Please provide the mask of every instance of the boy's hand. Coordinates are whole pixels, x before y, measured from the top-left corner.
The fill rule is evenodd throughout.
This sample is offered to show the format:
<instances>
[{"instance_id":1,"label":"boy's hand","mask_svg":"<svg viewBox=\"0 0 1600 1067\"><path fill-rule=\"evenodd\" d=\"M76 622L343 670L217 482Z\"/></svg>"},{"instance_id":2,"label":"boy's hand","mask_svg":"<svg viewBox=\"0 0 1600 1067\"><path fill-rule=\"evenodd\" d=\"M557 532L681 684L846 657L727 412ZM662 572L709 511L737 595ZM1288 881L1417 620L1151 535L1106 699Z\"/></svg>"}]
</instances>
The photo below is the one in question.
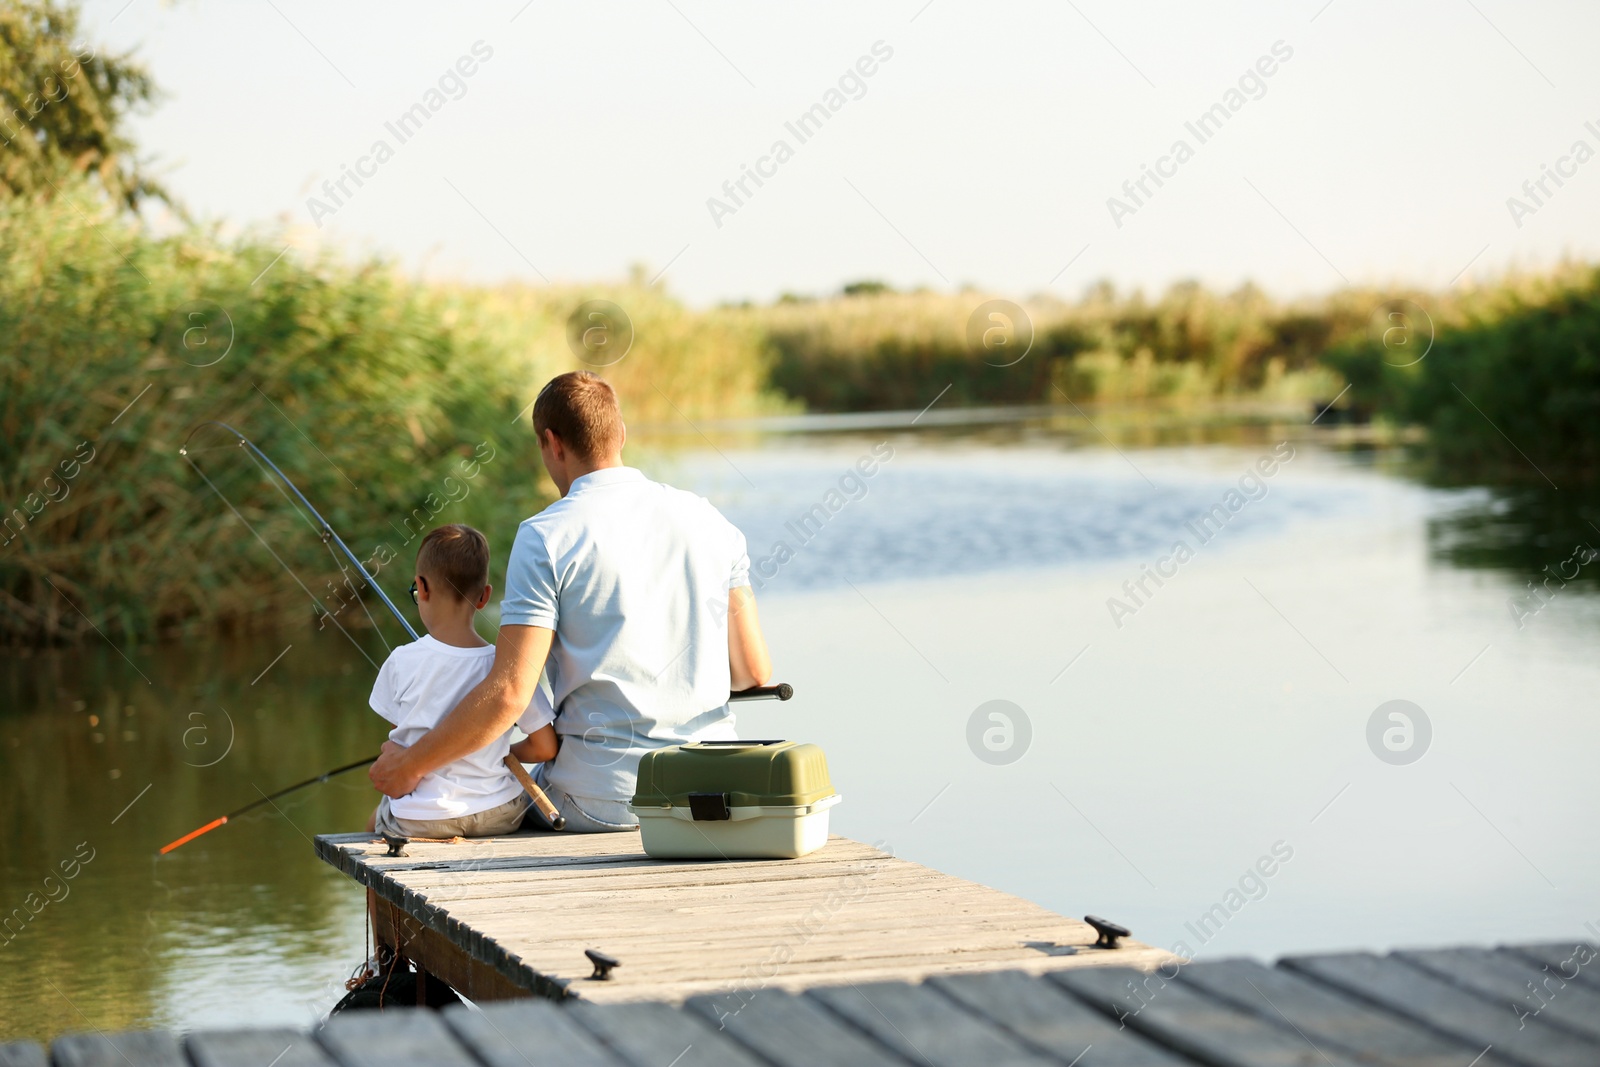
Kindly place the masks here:
<instances>
[{"instance_id":1,"label":"boy's hand","mask_svg":"<svg viewBox=\"0 0 1600 1067\"><path fill-rule=\"evenodd\" d=\"M510 746L510 753L524 764L546 763L554 759L559 749L559 740L552 726L546 724L533 734Z\"/></svg>"},{"instance_id":2,"label":"boy's hand","mask_svg":"<svg viewBox=\"0 0 1600 1067\"><path fill-rule=\"evenodd\" d=\"M392 741L384 741L380 757L369 768L369 778L379 791L392 798L399 798L413 792L423 776L412 772L407 766L406 756L409 751L407 747Z\"/></svg>"}]
</instances>

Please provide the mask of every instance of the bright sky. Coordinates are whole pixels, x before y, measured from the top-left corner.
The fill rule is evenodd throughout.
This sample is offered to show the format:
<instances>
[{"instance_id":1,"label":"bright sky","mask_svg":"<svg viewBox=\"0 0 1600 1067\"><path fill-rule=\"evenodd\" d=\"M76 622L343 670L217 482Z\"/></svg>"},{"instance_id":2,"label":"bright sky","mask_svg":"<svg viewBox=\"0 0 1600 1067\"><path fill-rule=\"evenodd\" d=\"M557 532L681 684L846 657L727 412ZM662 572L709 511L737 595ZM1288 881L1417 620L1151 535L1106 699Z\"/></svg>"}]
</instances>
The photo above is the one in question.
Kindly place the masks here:
<instances>
[{"instance_id":1,"label":"bright sky","mask_svg":"<svg viewBox=\"0 0 1600 1067\"><path fill-rule=\"evenodd\" d=\"M1315 293L1349 283L1443 285L1574 256L1600 260L1600 161L1571 157L1577 140L1600 152L1600 5L1571 2L1326 0L1115 4L1106 0L762 4L677 0L618 3L315 3L308 0L88 0L84 26L91 41L137 50L169 95L135 133L179 196L202 217L241 227L287 225L353 252L377 251L437 278L576 282L621 278L635 261L692 304L830 290L860 277L950 291L965 284L1020 296L1048 290L1072 297L1098 277L1155 290L1187 276L1224 289L1251 278L1277 294ZM818 103L837 107L804 142L784 126ZM321 188L347 165L369 174L336 204ZM404 142L385 126L417 104L436 106ZM1217 103L1228 115L1204 142L1185 127ZM1521 188L1546 165L1568 172L1533 201ZM722 189L749 166L768 174L734 201ZM1133 199L1121 188L1148 165L1168 173ZM1514 194L1528 206L1518 226L1506 202ZM1110 196L1136 209L1113 219ZM336 210L314 219L311 195ZM1165 160L1182 138L1193 155ZM393 154L366 160L381 139Z\"/></svg>"}]
</instances>

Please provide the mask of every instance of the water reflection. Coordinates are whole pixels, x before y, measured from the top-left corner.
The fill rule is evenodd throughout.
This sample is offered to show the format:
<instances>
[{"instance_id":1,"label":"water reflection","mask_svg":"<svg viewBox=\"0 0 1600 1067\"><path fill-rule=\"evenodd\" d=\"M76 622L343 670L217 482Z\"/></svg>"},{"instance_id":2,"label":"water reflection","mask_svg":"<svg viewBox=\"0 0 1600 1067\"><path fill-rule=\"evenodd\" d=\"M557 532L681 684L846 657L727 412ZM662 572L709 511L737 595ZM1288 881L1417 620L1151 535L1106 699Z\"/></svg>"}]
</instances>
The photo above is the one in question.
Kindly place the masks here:
<instances>
[{"instance_id":1,"label":"water reflection","mask_svg":"<svg viewBox=\"0 0 1600 1067\"><path fill-rule=\"evenodd\" d=\"M254 641L126 650L128 659L106 645L8 658L0 683L0 745L5 753L0 809L6 812L0 902L8 916L0 992L8 1005L6 1035L46 1037L68 1030L158 1025L304 1022L336 997L321 988L358 960L361 948L360 905L343 879L312 859L308 836L335 827L359 828L372 799L364 777L316 787L213 832L165 858L154 856L161 843L295 779L375 751L385 732L365 707L370 674L356 650L337 637L310 631L284 635L281 644ZM82 866L69 881L61 864L76 858ZM252 685L275 655L288 652Z\"/></svg>"},{"instance_id":2,"label":"water reflection","mask_svg":"<svg viewBox=\"0 0 1600 1067\"><path fill-rule=\"evenodd\" d=\"M1569 564L1576 552L1579 560L1600 548L1600 488L1571 485L1558 489L1544 484L1511 488L1464 490L1458 506L1428 522L1430 549L1435 558L1457 568L1493 570L1508 573L1520 583L1531 582L1538 585L1555 575L1550 588L1557 588L1562 580L1592 588L1600 583L1600 567Z\"/></svg>"}]
</instances>

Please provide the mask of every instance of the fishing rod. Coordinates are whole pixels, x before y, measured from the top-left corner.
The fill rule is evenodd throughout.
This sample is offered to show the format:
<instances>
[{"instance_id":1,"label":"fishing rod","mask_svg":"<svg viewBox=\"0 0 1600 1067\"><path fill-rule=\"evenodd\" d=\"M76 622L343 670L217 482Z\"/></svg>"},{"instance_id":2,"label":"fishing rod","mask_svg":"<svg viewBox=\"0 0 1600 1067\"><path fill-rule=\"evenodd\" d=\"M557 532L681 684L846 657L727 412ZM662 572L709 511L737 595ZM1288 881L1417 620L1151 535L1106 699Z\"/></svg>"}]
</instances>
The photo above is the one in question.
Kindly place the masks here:
<instances>
[{"instance_id":1,"label":"fishing rod","mask_svg":"<svg viewBox=\"0 0 1600 1067\"><path fill-rule=\"evenodd\" d=\"M379 757L373 756L333 769L260 798L236 810L211 821L162 847L158 855L164 855L208 832L259 807L300 789L326 781L335 776L373 763Z\"/></svg>"},{"instance_id":2,"label":"fishing rod","mask_svg":"<svg viewBox=\"0 0 1600 1067\"><path fill-rule=\"evenodd\" d=\"M205 426L215 426L233 435L244 449L268 468L294 495L299 502L321 526L319 536L325 544L331 541L353 565L398 621L413 641L419 639L419 635L400 611L366 570L362 562L291 480L264 452L242 433L230 425L216 420L209 420L194 426L178 452L211 485L210 481L189 456L188 443Z\"/></svg>"},{"instance_id":3,"label":"fishing rod","mask_svg":"<svg viewBox=\"0 0 1600 1067\"><path fill-rule=\"evenodd\" d=\"M379 757L373 756L343 766L285 788L211 821L171 842L159 850L159 855L164 855L216 828L261 806L303 788L326 781L335 776L373 763ZM787 701L793 697L793 687L786 682L775 685L754 687L729 693L729 702L769 699ZM525 790L539 790L516 759L508 754L507 765L516 764L513 771ZM541 810L556 829L563 829L564 821L552 805L548 812Z\"/></svg>"}]
</instances>

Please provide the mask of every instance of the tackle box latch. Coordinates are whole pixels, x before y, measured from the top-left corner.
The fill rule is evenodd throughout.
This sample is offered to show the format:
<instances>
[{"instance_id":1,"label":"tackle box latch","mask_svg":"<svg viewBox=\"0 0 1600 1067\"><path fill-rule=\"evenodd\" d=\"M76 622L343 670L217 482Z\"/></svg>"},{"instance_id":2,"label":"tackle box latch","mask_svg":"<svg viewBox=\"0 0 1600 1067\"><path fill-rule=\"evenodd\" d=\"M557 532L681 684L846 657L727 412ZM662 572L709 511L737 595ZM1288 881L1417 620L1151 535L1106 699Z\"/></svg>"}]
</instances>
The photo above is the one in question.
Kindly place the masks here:
<instances>
[{"instance_id":1,"label":"tackle box latch","mask_svg":"<svg viewBox=\"0 0 1600 1067\"><path fill-rule=\"evenodd\" d=\"M730 798L728 793L691 793L687 795L693 821L728 821L731 817Z\"/></svg>"}]
</instances>

